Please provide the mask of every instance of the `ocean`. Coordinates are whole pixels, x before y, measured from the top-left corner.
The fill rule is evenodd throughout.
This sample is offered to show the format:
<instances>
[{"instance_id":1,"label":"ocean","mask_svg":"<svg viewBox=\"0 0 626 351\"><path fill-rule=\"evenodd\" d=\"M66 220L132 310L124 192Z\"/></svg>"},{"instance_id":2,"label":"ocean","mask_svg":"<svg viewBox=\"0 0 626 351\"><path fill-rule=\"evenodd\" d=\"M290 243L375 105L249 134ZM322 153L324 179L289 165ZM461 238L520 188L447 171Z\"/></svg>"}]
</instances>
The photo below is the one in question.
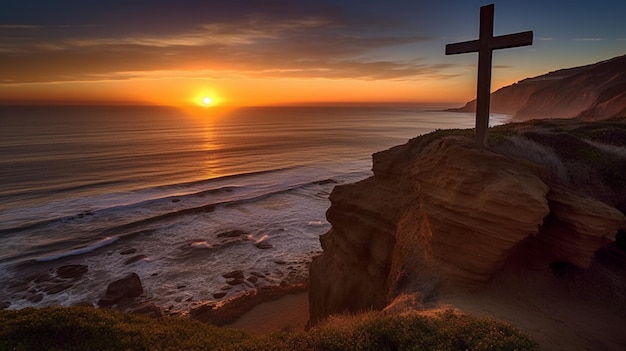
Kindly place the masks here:
<instances>
[{"instance_id":1,"label":"ocean","mask_svg":"<svg viewBox=\"0 0 626 351\"><path fill-rule=\"evenodd\" d=\"M145 288L141 299L157 304L170 313L182 313L201 304L223 302L260 287L307 281L310 260L321 252L319 236L330 229L324 215L330 204L328 197L335 185L355 182L371 175L371 154L407 142L410 138L439 129L474 127L474 114L422 110L416 107L254 107L229 110L210 108L191 111L167 107L89 106L0 106L0 305L12 309L34 306L86 304L96 305L110 282L136 272ZM84 265L88 270L79 277L63 279L53 273L61 266ZM508 115L491 115L491 125L508 122ZM234 271L242 271L244 279L224 278Z\"/></svg>"}]
</instances>

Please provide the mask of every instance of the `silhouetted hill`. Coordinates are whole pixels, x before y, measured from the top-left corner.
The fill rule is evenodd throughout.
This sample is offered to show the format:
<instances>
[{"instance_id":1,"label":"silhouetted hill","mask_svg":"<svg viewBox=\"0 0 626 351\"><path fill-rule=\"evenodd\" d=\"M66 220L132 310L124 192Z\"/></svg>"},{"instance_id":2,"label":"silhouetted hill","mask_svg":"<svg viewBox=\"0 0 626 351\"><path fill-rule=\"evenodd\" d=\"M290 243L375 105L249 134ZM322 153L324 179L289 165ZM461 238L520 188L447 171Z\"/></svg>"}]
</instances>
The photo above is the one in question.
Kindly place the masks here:
<instances>
[{"instance_id":1,"label":"silhouetted hill","mask_svg":"<svg viewBox=\"0 0 626 351\"><path fill-rule=\"evenodd\" d=\"M578 117L590 120L596 120L619 116L626 116L626 54L612 59L585 66L558 70L539 76L525 79L509 86L504 87L491 94L491 112L513 115L516 119L521 120L540 118L559 118ZM475 100L471 100L463 107L449 111L468 112L475 112Z\"/></svg>"}]
</instances>

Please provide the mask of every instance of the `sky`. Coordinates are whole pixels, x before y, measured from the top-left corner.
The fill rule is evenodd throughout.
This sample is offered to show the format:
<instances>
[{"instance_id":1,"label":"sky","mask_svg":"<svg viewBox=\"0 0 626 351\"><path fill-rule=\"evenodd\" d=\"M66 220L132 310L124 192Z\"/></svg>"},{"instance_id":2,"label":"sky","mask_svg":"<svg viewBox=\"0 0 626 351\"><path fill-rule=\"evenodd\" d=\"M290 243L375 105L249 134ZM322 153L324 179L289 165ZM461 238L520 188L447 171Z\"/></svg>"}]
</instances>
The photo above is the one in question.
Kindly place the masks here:
<instances>
[{"instance_id":1,"label":"sky","mask_svg":"<svg viewBox=\"0 0 626 351\"><path fill-rule=\"evenodd\" d=\"M387 0L383 1L353 0L172 0L3 0L0 15L0 103L128 103L170 105L201 105L206 96L213 105L236 106L328 103L379 103L460 104L475 98L477 53L445 56L445 44L478 38L479 6L495 3L494 36L529 30L534 32L533 46L493 51L492 91L520 80L558 69L588 64L626 54L626 0L506 0L494 1L456 0Z\"/></svg>"}]
</instances>

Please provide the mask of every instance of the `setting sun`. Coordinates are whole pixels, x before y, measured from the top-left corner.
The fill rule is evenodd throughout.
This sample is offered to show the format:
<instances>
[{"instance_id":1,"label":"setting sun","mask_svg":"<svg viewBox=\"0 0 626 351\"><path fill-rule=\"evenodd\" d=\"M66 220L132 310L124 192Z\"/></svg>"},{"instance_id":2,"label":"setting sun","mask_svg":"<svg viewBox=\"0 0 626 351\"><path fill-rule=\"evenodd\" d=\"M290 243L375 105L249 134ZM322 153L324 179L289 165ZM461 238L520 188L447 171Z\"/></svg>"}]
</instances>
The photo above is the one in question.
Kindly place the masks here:
<instances>
[{"instance_id":1,"label":"setting sun","mask_svg":"<svg viewBox=\"0 0 626 351\"><path fill-rule=\"evenodd\" d=\"M224 101L220 94L212 89L194 89L196 92L186 96L188 98L179 100L182 102L184 101L186 105L189 105L203 107L210 107L219 106L223 105Z\"/></svg>"}]
</instances>

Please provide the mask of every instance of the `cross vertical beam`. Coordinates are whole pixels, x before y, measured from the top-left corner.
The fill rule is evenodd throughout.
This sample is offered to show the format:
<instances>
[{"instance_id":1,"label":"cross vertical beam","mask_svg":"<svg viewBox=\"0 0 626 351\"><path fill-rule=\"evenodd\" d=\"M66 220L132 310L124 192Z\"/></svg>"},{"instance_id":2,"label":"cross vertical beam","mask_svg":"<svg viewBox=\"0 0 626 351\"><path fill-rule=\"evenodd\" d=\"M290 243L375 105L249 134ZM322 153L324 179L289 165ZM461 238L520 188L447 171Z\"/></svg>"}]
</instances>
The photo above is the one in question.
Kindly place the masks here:
<instances>
[{"instance_id":1,"label":"cross vertical beam","mask_svg":"<svg viewBox=\"0 0 626 351\"><path fill-rule=\"evenodd\" d=\"M480 7L480 14L479 47L478 52L478 71L477 88L476 111L476 124L475 133L476 143L485 146L487 145L487 140L490 106L491 75L492 63L492 51L490 47L490 40L493 36L494 10L494 5Z\"/></svg>"},{"instance_id":2,"label":"cross vertical beam","mask_svg":"<svg viewBox=\"0 0 626 351\"><path fill-rule=\"evenodd\" d=\"M492 51L497 49L510 48L522 46L532 45L533 37L533 31L523 32L501 36L493 37L494 11L494 4L480 7L480 20L479 39L475 40L450 44L446 45L446 55L458 54L474 52L478 52L478 73L476 107L476 120L475 139L477 144L483 146L487 145L488 128L489 120L491 79Z\"/></svg>"}]
</instances>

